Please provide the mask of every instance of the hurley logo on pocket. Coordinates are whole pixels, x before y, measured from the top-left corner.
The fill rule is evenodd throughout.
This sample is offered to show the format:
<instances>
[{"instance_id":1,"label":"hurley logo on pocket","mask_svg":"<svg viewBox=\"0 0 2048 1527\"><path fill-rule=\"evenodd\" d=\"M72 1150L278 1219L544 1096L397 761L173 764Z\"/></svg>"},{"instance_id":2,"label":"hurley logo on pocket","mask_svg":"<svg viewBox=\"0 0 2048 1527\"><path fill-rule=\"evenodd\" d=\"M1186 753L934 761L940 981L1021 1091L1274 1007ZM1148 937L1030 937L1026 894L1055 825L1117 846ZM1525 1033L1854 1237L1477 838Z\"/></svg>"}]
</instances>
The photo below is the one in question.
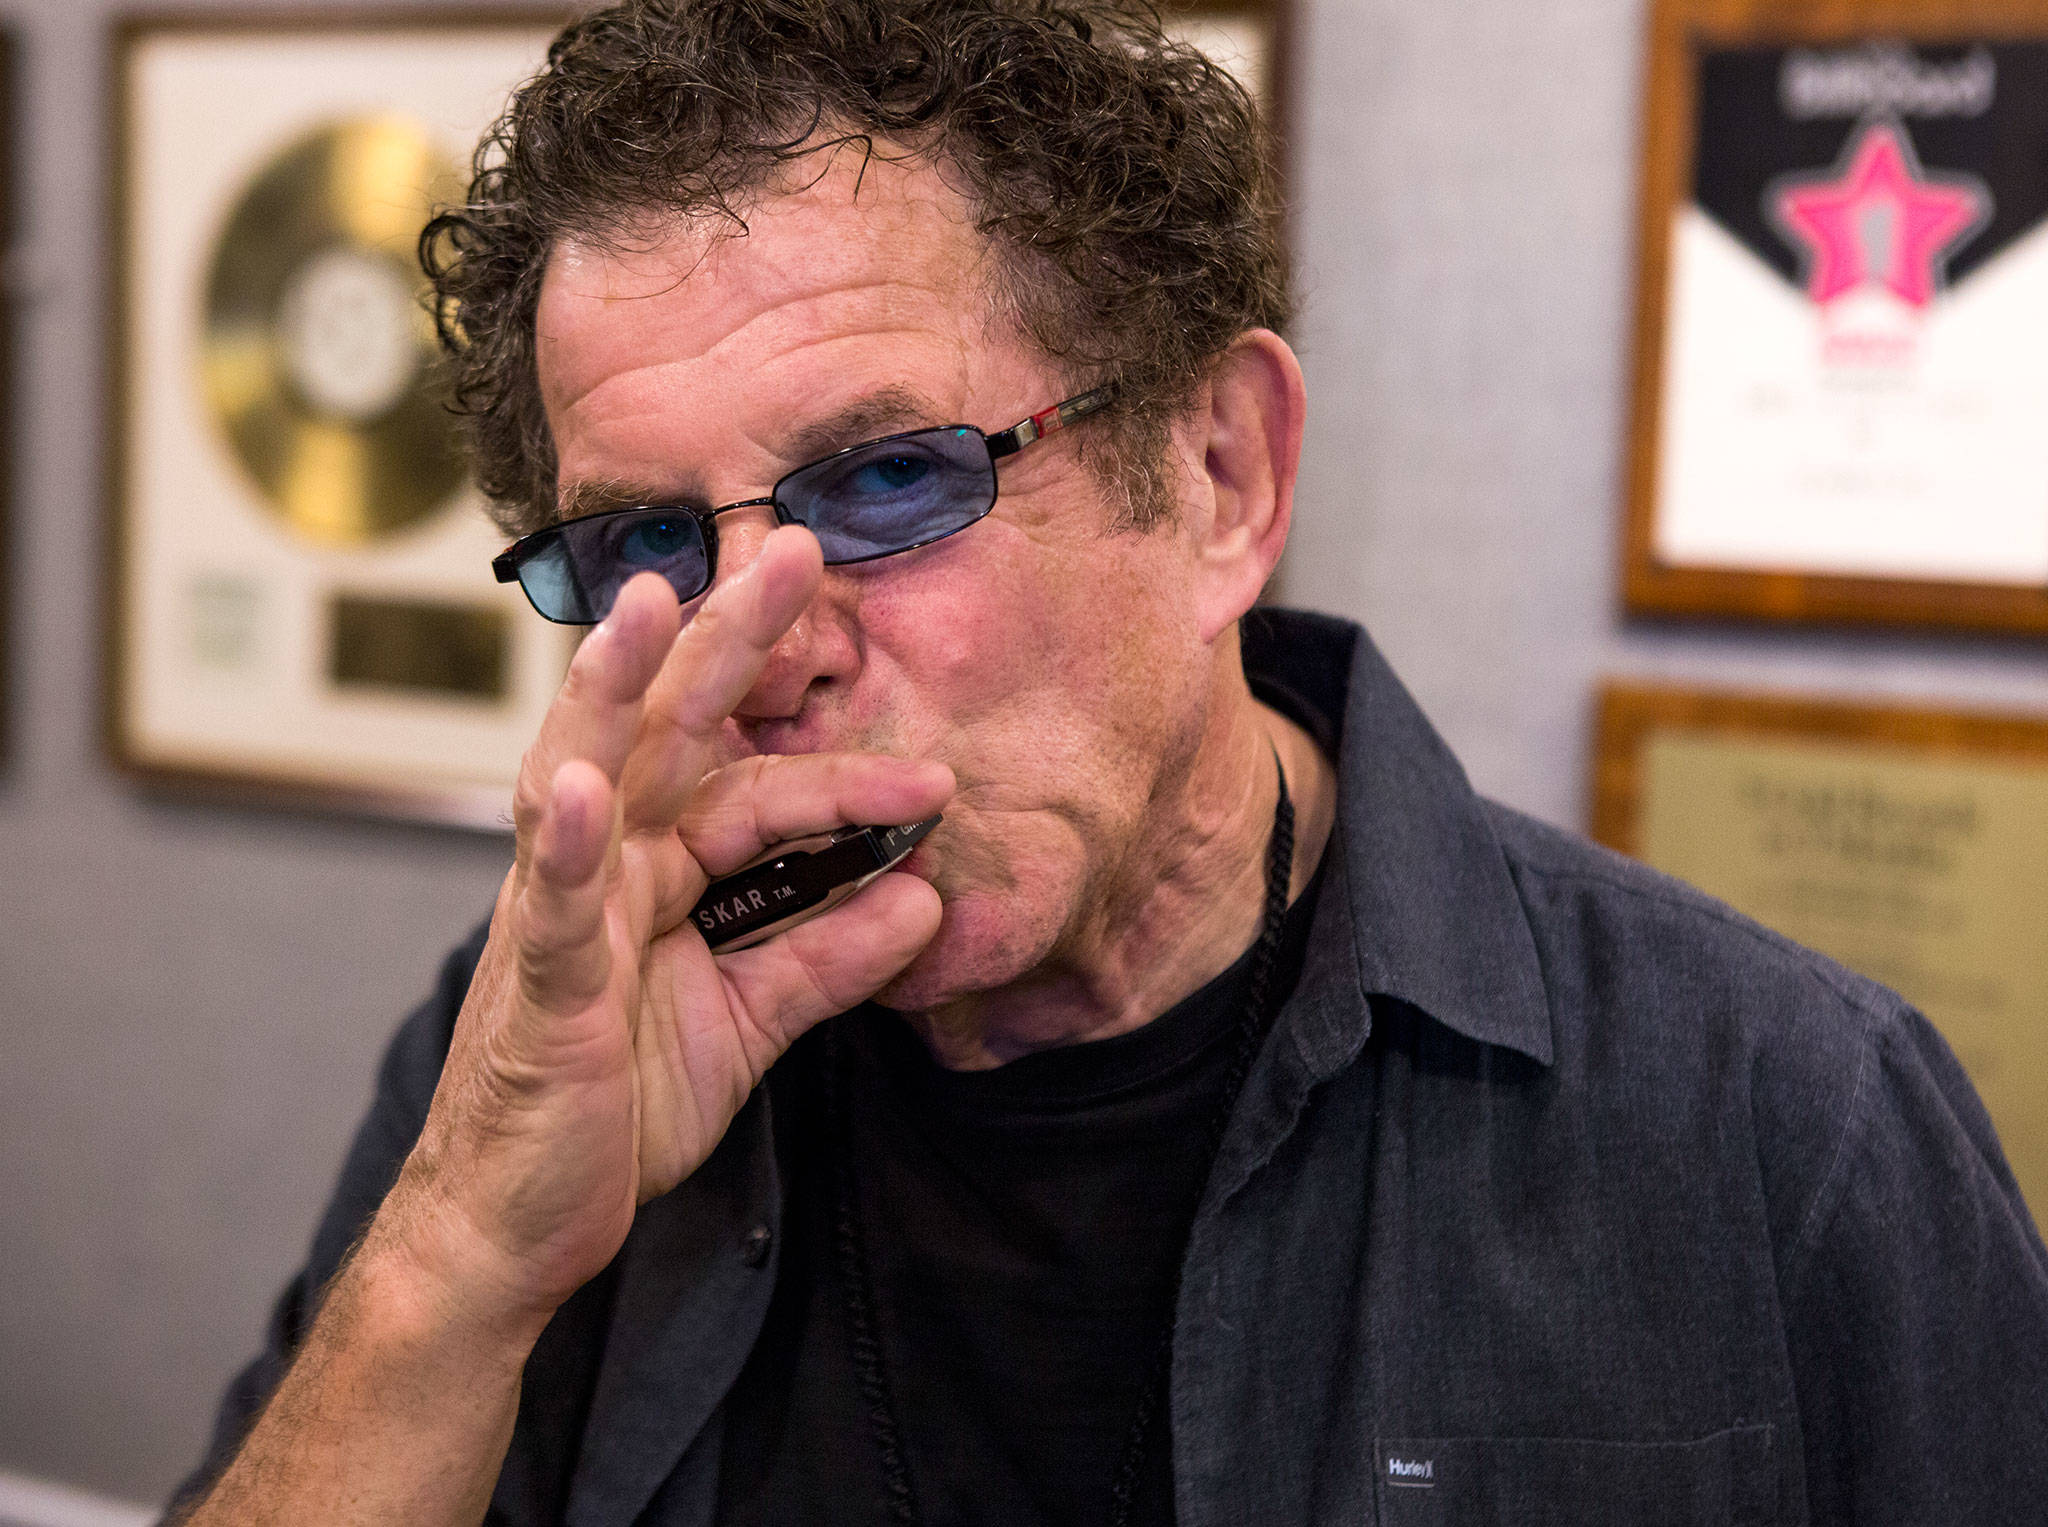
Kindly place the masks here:
<instances>
[{"instance_id":1,"label":"hurley logo on pocket","mask_svg":"<svg viewBox=\"0 0 2048 1527\"><path fill-rule=\"evenodd\" d=\"M1391 1485L1411 1487L1431 1487L1434 1482L1434 1465L1432 1459L1408 1459L1390 1455L1387 1461L1388 1480Z\"/></svg>"}]
</instances>

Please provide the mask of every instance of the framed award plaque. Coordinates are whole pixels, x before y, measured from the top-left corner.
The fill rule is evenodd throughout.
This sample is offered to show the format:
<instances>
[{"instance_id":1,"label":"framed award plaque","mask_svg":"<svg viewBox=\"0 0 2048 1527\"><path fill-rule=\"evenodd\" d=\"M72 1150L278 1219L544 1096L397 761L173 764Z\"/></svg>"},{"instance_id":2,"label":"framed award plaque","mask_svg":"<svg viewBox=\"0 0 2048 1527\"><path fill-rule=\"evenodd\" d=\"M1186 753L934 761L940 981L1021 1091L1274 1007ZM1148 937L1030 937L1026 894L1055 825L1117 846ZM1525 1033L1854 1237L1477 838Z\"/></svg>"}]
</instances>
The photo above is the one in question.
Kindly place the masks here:
<instances>
[{"instance_id":1,"label":"framed award plaque","mask_svg":"<svg viewBox=\"0 0 2048 1527\"><path fill-rule=\"evenodd\" d=\"M1631 612L1934 625L2048 634L2048 343L2048 10L2036 0L1655 0L1650 52L1625 576Z\"/></svg>"},{"instance_id":2,"label":"framed award plaque","mask_svg":"<svg viewBox=\"0 0 2048 1527\"><path fill-rule=\"evenodd\" d=\"M1925 711L1705 691L1613 686L1602 695L1592 816L1595 837L1705 890L1738 910L1900 992L1942 1029L1986 1104L2035 1217L2048 1216L2048 719Z\"/></svg>"},{"instance_id":3,"label":"framed award plaque","mask_svg":"<svg viewBox=\"0 0 2048 1527\"><path fill-rule=\"evenodd\" d=\"M573 637L530 616L516 589L496 585L488 564L501 543L467 478L454 419L444 406L414 244L434 204L462 196L470 152L513 86L540 66L562 11L339 21L216 16L128 20L114 48L112 226L118 318L109 366L115 434L108 734L118 761L149 779L229 786L241 793L487 827L505 825L517 764L558 685Z\"/></svg>"}]
</instances>

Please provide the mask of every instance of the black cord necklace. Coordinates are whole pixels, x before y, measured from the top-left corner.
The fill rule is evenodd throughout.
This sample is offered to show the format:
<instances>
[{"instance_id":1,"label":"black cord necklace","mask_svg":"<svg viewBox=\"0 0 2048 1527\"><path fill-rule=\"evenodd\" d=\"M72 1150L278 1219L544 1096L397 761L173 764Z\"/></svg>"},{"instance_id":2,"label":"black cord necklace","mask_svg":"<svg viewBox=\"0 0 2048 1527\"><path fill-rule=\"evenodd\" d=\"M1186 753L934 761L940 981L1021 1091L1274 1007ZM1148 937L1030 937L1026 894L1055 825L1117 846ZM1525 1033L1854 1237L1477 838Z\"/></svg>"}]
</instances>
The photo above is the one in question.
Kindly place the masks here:
<instances>
[{"instance_id":1,"label":"black cord necklace","mask_svg":"<svg viewBox=\"0 0 2048 1527\"><path fill-rule=\"evenodd\" d=\"M836 1025L828 1033L825 1078L837 1160L834 1238L859 1390L880 1456L889 1519L906 1527L919 1527L919 1518L875 1326L871 1275L858 1211L848 1088L843 1085L844 1051ZM1236 1045L1209 1127L1205 1155L1212 1165L1234 1107L1269 1022L1269 990L1284 923L1293 862L1293 810L1282 767L1272 835L1268 846L1262 927L1252 953L1247 996ZM1151 1431L1168 1387L1180 1289L1177 1265L1168 1316L1149 1362L1147 1380L1111 1486L1109 1527L1126 1527Z\"/></svg>"}]
</instances>

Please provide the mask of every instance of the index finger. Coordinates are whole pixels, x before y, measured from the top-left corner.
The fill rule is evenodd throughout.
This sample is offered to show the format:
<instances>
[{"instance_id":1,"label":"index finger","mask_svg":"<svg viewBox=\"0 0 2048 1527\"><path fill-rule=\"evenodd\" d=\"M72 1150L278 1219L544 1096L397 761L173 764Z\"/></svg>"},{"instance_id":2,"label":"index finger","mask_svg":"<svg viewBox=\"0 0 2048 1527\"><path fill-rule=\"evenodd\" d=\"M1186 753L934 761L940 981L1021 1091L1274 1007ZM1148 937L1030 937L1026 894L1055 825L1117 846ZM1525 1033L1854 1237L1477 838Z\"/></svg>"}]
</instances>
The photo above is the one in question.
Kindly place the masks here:
<instances>
[{"instance_id":1,"label":"index finger","mask_svg":"<svg viewBox=\"0 0 2048 1527\"><path fill-rule=\"evenodd\" d=\"M520 863L524 867L553 791L557 772L572 759L590 762L611 782L617 783L638 732L647 689L673 645L680 621L672 589L652 574L632 580L622 589L609 615L579 648L534 741L523 758L514 795L514 814Z\"/></svg>"},{"instance_id":2,"label":"index finger","mask_svg":"<svg viewBox=\"0 0 2048 1527\"><path fill-rule=\"evenodd\" d=\"M626 829L665 829L673 824L712 761L719 730L761 674L776 643L789 630L815 595L824 562L817 541L809 531L794 526L775 529L763 542L755 560L731 581L719 585L683 630L648 688L638 736L620 778Z\"/></svg>"}]
</instances>

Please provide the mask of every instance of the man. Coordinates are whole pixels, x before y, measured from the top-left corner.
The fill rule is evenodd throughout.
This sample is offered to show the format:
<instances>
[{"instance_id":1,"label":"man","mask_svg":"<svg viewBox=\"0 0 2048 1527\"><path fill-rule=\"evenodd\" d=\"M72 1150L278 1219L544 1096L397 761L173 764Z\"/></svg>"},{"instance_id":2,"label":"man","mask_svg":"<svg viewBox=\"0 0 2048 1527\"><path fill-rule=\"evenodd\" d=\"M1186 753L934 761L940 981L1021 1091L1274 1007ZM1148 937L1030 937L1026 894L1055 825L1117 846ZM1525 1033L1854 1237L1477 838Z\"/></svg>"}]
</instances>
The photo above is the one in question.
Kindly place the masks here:
<instances>
[{"instance_id":1,"label":"man","mask_svg":"<svg viewBox=\"0 0 2048 1527\"><path fill-rule=\"evenodd\" d=\"M1219 72L1093 0L637 0L573 26L503 121L469 199L427 242L486 487L521 540L501 563L556 618L598 619L521 771L516 861L489 923L402 1031L316 1243L185 1502L192 1522L1957 1522L2035 1522L2048 1493L2048 1261L1971 1091L1934 1033L1895 998L1666 881L1478 799L1356 627L1252 608L1285 543L1304 404L1251 108ZM688 914L708 883L792 836L944 817L896 874L756 947L714 955Z\"/></svg>"}]
</instances>

